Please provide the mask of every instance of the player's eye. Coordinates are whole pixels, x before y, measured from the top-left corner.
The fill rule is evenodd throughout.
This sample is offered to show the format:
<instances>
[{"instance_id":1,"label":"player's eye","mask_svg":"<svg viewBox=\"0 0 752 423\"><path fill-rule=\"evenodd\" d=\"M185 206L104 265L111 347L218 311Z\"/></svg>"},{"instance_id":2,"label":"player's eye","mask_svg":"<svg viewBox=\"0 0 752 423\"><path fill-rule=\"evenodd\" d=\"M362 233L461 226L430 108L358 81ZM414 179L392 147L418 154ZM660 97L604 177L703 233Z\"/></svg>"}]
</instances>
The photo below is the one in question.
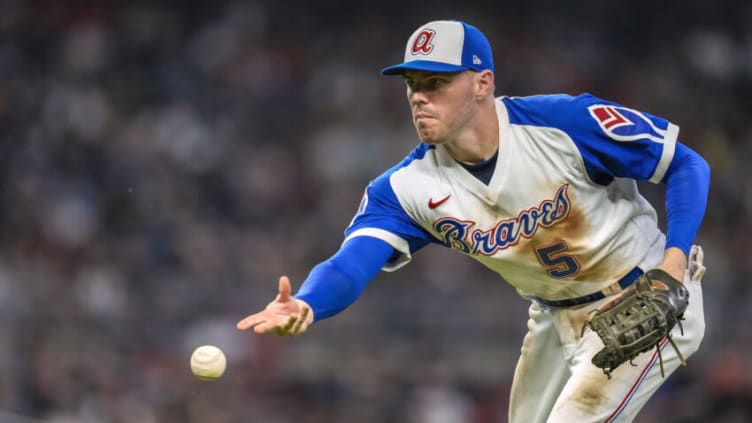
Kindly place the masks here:
<instances>
[{"instance_id":1,"label":"player's eye","mask_svg":"<svg viewBox=\"0 0 752 423\"><path fill-rule=\"evenodd\" d=\"M440 78L431 78L431 79L427 81L427 88L431 90L440 88L446 84L446 81Z\"/></svg>"},{"instance_id":2,"label":"player's eye","mask_svg":"<svg viewBox=\"0 0 752 423\"><path fill-rule=\"evenodd\" d=\"M448 81L442 78L435 77L433 78L429 78L418 81L406 79L405 82L409 90L414 92L419 91L433 91L442 88Z\"/></svg>"}]
</instances>

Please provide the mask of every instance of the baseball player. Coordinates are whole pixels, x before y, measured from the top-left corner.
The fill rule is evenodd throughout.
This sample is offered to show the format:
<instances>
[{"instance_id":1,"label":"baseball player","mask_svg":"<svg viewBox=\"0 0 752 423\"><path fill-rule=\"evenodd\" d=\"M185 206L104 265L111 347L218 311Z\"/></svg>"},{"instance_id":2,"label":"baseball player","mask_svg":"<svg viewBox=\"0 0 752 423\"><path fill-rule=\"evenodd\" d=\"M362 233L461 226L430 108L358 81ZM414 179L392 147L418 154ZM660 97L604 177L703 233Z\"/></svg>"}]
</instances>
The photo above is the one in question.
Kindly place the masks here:
<instances>
[{"instance_id":1,"label":"baseball player","mask_svg":"<svg viewBox=\"0 0 752 423\"><path fill-rule=\"evenodd\" d=\"M370 182L339 250L330 258L314 267L294 297L288 277L279 278L279 295L263 310L240 321L237 329L294 336L304 332L311 324L339 313L356 300L365 286L379 270L393 271L408 263L413 255L429 243L444 245L476 260L499 274L530 302L528 327L512 384L509 415L511 423L631 421L666 378L697 350L705 332L700 280L705 272L701 247L692 245L705 211L710 169L703 158L677 140L679 128L668 120L586 94L495 98L492 50L485 36L474 26L458 21L432 21L418 28L408 39L403 63L383 69L381 74L401 76L405 82L409 107L420 142L405 159ZM605 372L592 363L594 355L604 348L604 340L586 325L592 311L618 302L644 273L659 268L688 292L688 304L678 325L652 350L640 353L629 362ZM637 179L666 185L667 234L659 230L655 209L637 192ZM670 340L677 348L665 348Z\"/></svg>"}]
</instances>

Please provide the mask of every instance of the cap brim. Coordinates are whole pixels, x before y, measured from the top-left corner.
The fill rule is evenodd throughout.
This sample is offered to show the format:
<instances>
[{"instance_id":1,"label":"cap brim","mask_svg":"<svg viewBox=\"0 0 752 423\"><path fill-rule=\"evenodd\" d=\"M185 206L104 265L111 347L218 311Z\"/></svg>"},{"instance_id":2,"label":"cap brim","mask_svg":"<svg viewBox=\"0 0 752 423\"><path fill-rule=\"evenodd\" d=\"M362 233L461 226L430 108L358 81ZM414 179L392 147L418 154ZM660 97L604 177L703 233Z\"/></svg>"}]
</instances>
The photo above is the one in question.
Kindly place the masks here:
<instances>
[{"instance_id":1,"label":"cap brim","mask_svg":"<svg viewBox=\"0 0 752 423\"><path fill-rule=\"evenodd\" d=\"M468 67L437 62L429 61L415 60L388 67L381 70L381 75L402 75L406 70L411 70L440 73L449 73L460 72L468 69Z\"/></svg>"}]
</instances>

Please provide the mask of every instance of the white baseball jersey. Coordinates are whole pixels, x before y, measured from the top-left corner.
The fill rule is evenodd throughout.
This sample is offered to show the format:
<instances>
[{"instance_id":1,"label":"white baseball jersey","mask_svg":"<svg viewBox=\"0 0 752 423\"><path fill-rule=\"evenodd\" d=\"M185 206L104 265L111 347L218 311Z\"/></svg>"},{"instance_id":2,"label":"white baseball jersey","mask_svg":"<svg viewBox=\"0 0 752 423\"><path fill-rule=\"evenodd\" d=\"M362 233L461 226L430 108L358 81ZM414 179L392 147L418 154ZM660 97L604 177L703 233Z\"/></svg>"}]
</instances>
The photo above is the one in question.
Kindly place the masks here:
<instances>
[{"instance_id":1,"label":"white baseball jersey","mask_svg":"<svg viewBox=\"0 0 752 423\"><path fill-rule=\"evenodd\" d=\"M346 231L346 240L360 236L376 237L387 242L399 253L383 269L391 272L407 263L415 252L429 243L439 243L470 256L496 272L523 293L551 300L571 298L589 294L607 287L636 267L646 270L656 266L662 260L665 237L658 228L655 210L637 191L635 180L661 181L673 157L679 127L663 119L585 94L579 96L555 95L498 98L495 103L499 126L499 150L494 172L488 184L483 183L450 156L443 146L418 145L403 161L374 180L367 189L358 212Z\"/></svg>"}]
</instances>

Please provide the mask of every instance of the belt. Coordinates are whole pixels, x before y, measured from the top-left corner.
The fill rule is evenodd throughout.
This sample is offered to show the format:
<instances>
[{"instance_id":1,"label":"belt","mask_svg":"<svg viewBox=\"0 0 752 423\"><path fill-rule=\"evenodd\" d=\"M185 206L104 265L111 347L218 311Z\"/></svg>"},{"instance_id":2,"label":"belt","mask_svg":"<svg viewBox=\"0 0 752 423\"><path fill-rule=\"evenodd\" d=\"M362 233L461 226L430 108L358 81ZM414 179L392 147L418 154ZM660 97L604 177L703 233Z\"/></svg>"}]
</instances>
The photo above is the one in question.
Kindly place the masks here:
<instances>
[{"instance_id":1,"label":"belt","mask_svg":"<svg viewBox=\"0 0 752 423\"><path fill-rule=\"evenodd\" d=\"M634 283L634 282L643 272L640 268L636 267L618 281L597 292L587 295L570 299L556 300L548 300L535 296L532 297L535 301L551 307L569 307L587 303L599 300L607 296L619 293Z\"/></svg>"}]
</instances>

